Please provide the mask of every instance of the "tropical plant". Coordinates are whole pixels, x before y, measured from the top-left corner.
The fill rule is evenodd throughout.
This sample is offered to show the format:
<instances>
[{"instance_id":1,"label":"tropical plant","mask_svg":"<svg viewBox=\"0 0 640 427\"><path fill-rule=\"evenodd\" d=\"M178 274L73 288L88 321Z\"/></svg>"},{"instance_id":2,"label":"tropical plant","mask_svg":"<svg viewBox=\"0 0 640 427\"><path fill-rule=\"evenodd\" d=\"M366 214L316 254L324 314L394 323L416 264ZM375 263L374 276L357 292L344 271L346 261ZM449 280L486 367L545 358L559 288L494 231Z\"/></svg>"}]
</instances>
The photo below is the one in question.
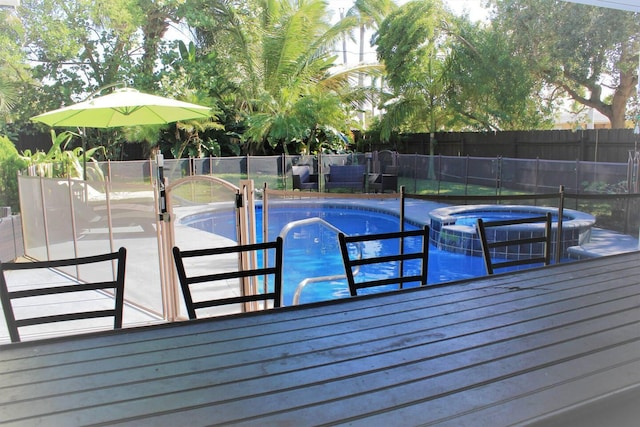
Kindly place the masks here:
<instances>
[{"instance_id":1,"label":"tropical plant","mask_svg":"<svg viewBox=\"0 0 640 427\"><path fill-rule=\"evenodd\" d=\"M86 164L86 160L94 163L94 167L86 172L92 174L91 178L94 180L103 180L104 178L95 158L93 157L96 152L105 148L101 147L95 147L84 151L82 147L77 147L70 149L66 149L73 137L80 135L67 131L57 134L51 129L52 146L47 153L38 150L34 152L30 150L25 150L20 157L33 172L32 173L38 176L51 178L56 177L60 177L83 178Z\"/></svg>"},{"instance_id":2,"label":"tropical plant","mask_svg":"<svg viewBox=\"0 0 640 427\"><path fill-rule=\"evenodd\" d=\"M335 25L330 25L327 20L327 4L321 0L293 1L277 0L273 1L241 3L220 1L195 3L197 9L185 14L189 23L198 29L201 53L207 56L207 64L215 66L218 87L224 89L224 81L231 82L227 87L233 87L233 95L222 98L226 106L233 101L235 110L226 109L227 116L244 125L242 131L246 152L259 153L300 148L309 152L316 151L323 142L321 128L328 126L347 134L355 122L353 113L370 95L371 90L352 86L359 73L379 71L380 67L359 66L337 72L334 68L335 58L330 52L335 43L345 33L358 26L356 17L346 17Z\"/></svg>"},{"instance_id":3,"label":"tropical plant","mask_svg":"<svg viewBox=\"0 0 640 427\"><path fill-rule=\"evenodd\" d=\"M215 54L204 58L198 56L193 42L186 44L182 40L177 44L180 57L173 62L172 66L161 79L161 86L172 90L166 95L179 97L191 103L211 106L211 116L209 120L192 120L176 123L175 139L170 145L170 151L175 158L179 158L186 154L191 157L220 156L222 151L220 144L214 136L216 132L225 132L225 126L223 122L226 115L224 110L218 106L226 90L221 86L227 83L220 84L221 79L217 78L217 71Z\"/></svg>"}]
</instances>

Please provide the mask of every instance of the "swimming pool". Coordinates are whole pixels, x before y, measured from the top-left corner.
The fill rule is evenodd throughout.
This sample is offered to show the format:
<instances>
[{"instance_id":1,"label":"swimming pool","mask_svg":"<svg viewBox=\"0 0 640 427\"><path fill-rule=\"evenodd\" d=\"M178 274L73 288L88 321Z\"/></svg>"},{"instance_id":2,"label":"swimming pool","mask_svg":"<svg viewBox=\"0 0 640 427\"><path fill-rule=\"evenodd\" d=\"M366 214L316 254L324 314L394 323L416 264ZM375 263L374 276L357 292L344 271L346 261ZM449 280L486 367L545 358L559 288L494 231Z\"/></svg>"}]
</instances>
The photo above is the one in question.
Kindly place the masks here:
<instances>
[{"instance_id":1,"label":"swimming pool","mask_svg":"<svg viewBox=\"0 0 640 427\"><path fill-rule=\"evenodd\" d=\"M317 224L293 229L285 238L284 244L283 287L283 305L291 305L298 284L305 279L312 277L344 274L344 268L335 231ZM319 217L347 234L365 234L395 231L399 230L399 218L395 215L383 212L349 208L336 205L314 205L295 208L269 207L269 240L274 239L286 225L294 221L315 217ZM442 251L430 244L428 275L428 284L481 276L486 274L482 258ZM180 223L235 240L235 222L234 213L230 211L223 212L218 211L197 214L183 218ZM300 295L299 303L305 303L347 297L349 293L347 282L343 279L314 283L306 287ZM373 242L362 249L373 254L385 253L387 249ZM258 235L262 237L262 209L257 210ZM375 273L363 270L362 275L385 275L384 271L378 269ZM419 225L406 223L405 228L414 230Z\"/></svg>"}]
</instances>

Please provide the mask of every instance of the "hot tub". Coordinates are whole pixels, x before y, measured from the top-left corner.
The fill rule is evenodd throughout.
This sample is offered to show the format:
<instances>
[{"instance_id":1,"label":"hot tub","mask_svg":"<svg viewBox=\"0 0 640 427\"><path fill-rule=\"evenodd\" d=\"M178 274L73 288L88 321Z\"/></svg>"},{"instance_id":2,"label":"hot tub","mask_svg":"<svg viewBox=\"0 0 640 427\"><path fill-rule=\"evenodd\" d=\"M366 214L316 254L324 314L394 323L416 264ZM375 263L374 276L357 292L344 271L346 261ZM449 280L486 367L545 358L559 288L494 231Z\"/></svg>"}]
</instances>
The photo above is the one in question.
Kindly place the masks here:
<instances>
[{"instance_id":1,"label":"hot tub","mask_svg":"<svg viewBox=\"0 0 640 427\"><path fill-rule=\"evenodd\" d=\"M549 211L553 216L552 232L552 244L551 253L556 254L558 219L558 208L521 205L462 205L435 209L429 213L430 219L430 239L432 244L442 250L469 255L482 256L481 244L476 229L477 218L481 218L486 221L527 217L544 215ZM589 240L591 229L595 223L595 219L592 215L574 210L564 209L562 219L562 247L561 258L567 257L567 249L572 246L577 246ZM533 224L505 227L505 233L518 233L518 236L508 236L509 239L519 236L523 233L537 233L543 231L543 224Z\"/></svg>"}]
</instances>

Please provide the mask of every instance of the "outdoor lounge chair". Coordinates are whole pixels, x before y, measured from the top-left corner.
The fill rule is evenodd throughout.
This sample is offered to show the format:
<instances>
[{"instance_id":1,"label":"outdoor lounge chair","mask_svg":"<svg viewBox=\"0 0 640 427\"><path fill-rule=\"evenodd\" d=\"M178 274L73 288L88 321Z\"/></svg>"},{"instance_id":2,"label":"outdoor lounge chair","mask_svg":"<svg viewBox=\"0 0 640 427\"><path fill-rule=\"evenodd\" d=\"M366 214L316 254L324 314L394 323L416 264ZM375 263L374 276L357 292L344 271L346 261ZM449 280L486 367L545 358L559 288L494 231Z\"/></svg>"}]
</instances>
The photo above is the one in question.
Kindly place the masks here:
<instances>
[{"instance_id":1,"label":"outdoor lounge chair","mask_svg":"<svg viewBox=\"0 0 640 427\"><path fill-rule=\"evenodd\" d=\"M84 257L49 261L0 263L0 297L10 337L12 342L20 342L19 328L28 326L83 319L92 319L104 317L114 317L114 329L122 328L124 296L126 249L121 247L118 252ZM6 272L16 270L55 269L62 269L66 267L77 269L81 266L86 266L92 269L87 275L95 274L98 263L108 263L110 272L115 261L115 277L104 278L104 281L81 282L69 284L69 280L65 277L62 284L43 286L27 285L11 286L16 289L9 290L7 281ZM13 300L37 298L44 302L51 295L59 295L79 292L113 290L115 307L110 309L81 310L71 310L65 313L60 313L58 308L70 305L75 309L80 305L77 301L70 304L62 304L60 300L53 303L44 303L37 307L41 316L16 318L15 312L24 309L13 306ZM47 315L41 315L44 306L51 306L51 313Z\"/></svg>"},{"instance_id":2,"label":"outdoor lounge chair","mask_svg":"<svg viewBox=\"0 0 640 427\"><path fill-rule=\"evenodd\" d=\"M356 296L361 289L397 284L400 289L406 284L417 282L422 286L426 285L427 281L429 242L429 229L427 225L423 228L418 230L362 235L348 236L343 233L338 234L343 261L351 295ZM398 252L392 255L363 257L361 247L364 242L380 241L398 242ZM355 281L361 266L374 266L381 270L388 271L391 264L396 274L391 277ZM419 274L405 275L404 262L418 259L420 263ZM419 250L405 252L407 238L417 238L421 239ZM357 244L356 252L360 256L354 257L350 254L349 247Z\"/></svg>"},{"instance_id":3,"label":"outdoor lounge chair","mask_svg":"<svg viewBox=\"0 0 640 427\"><path fill-rule=\"evenodd\" d=\"M550 212L543 216L492 221L483 221L481 218L477 219L477 230L480 240L487 274L494 274L495 269L532 264L540 264L549 265L551 257L551 231L552 217ZM531 231L530 227L522 231L517 230L518 225L528 224L541 223L539 230ZM497 261L498 257L505 261Z\"/></svg>"},{"instance_id":4,"label":"outdoor lounge chair","mask_svg":"<svg viewBox=\"0 0 640 427\"><path fill-rule=\"evenodd\" d=\"M292 166L293 189L306 190L318 190L318 174L312 174L310 166L306 165L301 165L299 166Z\"/></svg>"},{"instance_id":5,"label":"outdoor lounge chair","mask_svg":"<svg viewBox=\"0 0 640 427\"><path fill-rule=\"evenodd\" d=\"M189 319L194 319L198 318L196 310L233 304L242 304L264 302L263 308L267 308L267 302L272 300L274 309L281 306L282 281L282 261L283 241L279 236L275 241L263 243L181 251L177 246L173 248L174 259ZM239 296L223 296L219 298L208 298L194 301L193 285L206 284L234 279L242 279L257 278L261 276L273 278L273 290L269 292L252 292L251 286L243 283L243 294ZM263 250L263 266L247 270L222 271L213 273L188 275L188 270L196 272L196 265L185 267L185 258L199 258L200 266L205 261L212 270L221 265L203 257L220 256L227 254L233 254L239 256L249 256ZM269 249L274 252L273 261L270 266L268 254Z\"/></svg>"}]
</instances>

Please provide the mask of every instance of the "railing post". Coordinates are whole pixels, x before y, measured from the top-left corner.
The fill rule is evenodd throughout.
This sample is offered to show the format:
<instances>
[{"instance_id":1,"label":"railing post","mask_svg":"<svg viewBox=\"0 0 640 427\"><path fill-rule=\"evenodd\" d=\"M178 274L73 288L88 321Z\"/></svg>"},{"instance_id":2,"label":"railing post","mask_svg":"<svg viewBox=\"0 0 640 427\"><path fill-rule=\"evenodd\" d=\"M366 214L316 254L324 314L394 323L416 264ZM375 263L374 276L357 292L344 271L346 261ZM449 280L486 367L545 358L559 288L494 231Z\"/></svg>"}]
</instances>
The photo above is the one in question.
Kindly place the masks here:
<instances>
[{"instance_id":1,"label":"railing post","mask_svg":"<svg viewBox=\"0 0 640 427\"><path fill-rule=\"evenodd\" d=\"M557 225L556 248L555 262L556 264L560 263L561 259L562 251L562 224L563 220L564 200L565 196L564 191L564 186L560 184L559 191L558 216Z\"/></svg>"}]
</instances>

